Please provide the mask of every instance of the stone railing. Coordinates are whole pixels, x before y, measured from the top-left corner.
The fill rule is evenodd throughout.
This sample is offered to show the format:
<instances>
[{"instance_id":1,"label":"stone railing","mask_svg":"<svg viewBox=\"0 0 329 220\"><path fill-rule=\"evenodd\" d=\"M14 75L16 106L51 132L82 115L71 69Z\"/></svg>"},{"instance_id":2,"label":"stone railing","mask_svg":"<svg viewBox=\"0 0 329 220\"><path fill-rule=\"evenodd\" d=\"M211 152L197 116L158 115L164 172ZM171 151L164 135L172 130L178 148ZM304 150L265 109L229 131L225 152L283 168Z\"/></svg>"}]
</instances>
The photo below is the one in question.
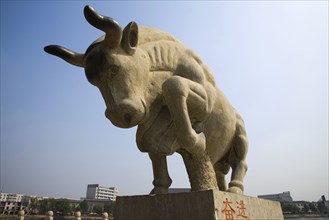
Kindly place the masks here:
<instances>
[{"instance_id":1,"label":"stone railing","mask_svg":"<svg viewBox=\"0 0 329 220\"><path fill-rule=\"evenodd\" d=\"M24 220L25 216L25 212L24 210L20 210L18 213L18 216L20 220ZM47 220L52 220L54 219L54 215L53 211L48 211L47 214ZM102 220L109 220L109 216L107 212L103 212L102 215ZM79 211L77 212L75 212L75 220L81 220L81 212Z\"/></svg>"}]
</instances>

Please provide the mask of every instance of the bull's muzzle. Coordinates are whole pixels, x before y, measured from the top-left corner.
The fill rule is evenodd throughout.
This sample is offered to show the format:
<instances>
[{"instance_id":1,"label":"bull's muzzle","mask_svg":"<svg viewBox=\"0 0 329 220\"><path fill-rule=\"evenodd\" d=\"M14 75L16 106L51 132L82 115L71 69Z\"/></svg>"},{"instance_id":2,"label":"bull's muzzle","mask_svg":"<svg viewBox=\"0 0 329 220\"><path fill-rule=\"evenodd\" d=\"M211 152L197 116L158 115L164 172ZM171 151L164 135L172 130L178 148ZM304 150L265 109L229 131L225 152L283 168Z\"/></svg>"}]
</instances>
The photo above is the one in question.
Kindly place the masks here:
<instances>
[{"instance_id":1,"label":"bull's muzzle","mask_svg":"<svg viewBox=\"0 0 329 220\"><path fill-rule=\"evenodd\" d=\"M108 107L105 112L106 117L116 126L123 128L129 128L137 125L141 121L142 121L145 115L145 109L143 104L142 101L136 102L126 99L114 106Z\"/></svg>"}]
</instances>

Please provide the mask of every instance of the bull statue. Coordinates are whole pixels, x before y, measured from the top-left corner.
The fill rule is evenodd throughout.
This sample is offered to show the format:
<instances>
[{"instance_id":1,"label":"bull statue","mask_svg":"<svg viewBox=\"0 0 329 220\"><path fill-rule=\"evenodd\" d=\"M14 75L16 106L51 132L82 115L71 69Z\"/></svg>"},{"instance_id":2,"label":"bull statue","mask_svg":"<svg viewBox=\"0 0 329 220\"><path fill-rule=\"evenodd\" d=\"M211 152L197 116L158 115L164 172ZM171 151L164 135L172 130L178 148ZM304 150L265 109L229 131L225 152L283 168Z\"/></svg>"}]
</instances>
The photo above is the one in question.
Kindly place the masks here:
<instances>
[{"instance_id":1,"label":"bull statue","mask_svg":"<svg viewBox=\"0 0 329 220\"><path fill-rule=\"evenodd\" d=\"M243 180L247 169L246 158L248 147L247 139L243 120L216 85L212 73L197 55L168 33L148 27L139 26L134 22L130 22L123 30L113 18L100 15L91 6L85 6L84 11L84 16L91 25L106 33L91 44L84 54L78 53L57 45L50 45L43 48L47 53L57 56L71 64L79 67L83 67L88 81L99 89L106 104L105 116L116 126L123 128L138 126L136 137L137 146L141 152L147 152L152 162L154 179L151 194L160 194L167 193L172 181L168 173L166 157L176 152L181 154L186 167L192 191L215 189L242 194L244 189ZM229 171L232 167L231 180L227 186L225 176Z\"/></svg>"}]
</instances>

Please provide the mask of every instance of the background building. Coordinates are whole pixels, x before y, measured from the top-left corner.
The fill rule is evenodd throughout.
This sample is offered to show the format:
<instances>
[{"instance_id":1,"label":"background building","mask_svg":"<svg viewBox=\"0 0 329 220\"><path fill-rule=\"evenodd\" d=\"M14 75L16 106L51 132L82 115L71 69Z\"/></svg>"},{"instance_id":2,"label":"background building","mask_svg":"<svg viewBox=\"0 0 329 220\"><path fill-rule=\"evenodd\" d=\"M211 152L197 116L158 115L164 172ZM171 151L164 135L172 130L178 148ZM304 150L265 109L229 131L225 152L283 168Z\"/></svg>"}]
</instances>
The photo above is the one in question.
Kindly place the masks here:
<instances>
[{"instance_id":1,"label":"background building","mask_svg":"<svg viewBox=\"0 0 329 220\"><path fill-rule=\"evenodd\" d=\"M285 192L276 194L260 195L256 196L259 198L271 200L275 201L284 202L293 202L293 200L291 196L289 191L287 191Z\"/></svg>"},{"instance_id":2,"label":"background building","mask_svg":"<svg viewBox=\"0 0 329 220\"><path fill-rule=\"evenodd\" d=\"M29 201L30 201L29 197L25 196L21 194L4 193L0 193L0 214L17 214L19 210L26 210L27 206L29 205Z\"/></svg>"},{"instance_id":3,"label":"background building","mask_svg":"<svg viewBox=\"0 0 329 220\"><path fill-rule=\"evenodd\" d=\"M119 193L118 188L114 187L105 187L101 186L98 184L88 184L87 188L86 199L108 199L112 201L116 201L116 197Z\"/></svg>"}]
</instances>

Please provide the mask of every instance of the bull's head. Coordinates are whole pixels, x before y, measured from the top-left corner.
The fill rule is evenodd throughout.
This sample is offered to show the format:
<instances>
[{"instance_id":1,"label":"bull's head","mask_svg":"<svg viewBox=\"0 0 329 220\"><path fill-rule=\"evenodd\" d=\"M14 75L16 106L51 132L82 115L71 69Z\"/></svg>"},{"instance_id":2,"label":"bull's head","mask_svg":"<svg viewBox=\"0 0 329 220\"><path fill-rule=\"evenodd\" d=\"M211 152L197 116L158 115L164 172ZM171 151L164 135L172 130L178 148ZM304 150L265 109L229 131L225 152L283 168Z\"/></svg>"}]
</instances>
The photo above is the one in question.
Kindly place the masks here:
<instances>
[{"instance_id":1,"label":"bull's head","mask_svg":"<svg viewBox=\"0 0 329 220\"><path fill-rule=\"evenodd\" d=\"M71 64L77 66L84 67L87 79L92 84L98 87L105 101L107 108L105 113L107 118L116 126L126 128L133 127L143 120L147 112L144 98L144 94L148 81L148 76L149 70L148 59L143 50L137 48L138 40L138 25L134 22L130 22L123 30L120 26L114 19L100 15L90 6L84 7L84 15L87 21L93 26L105 32L105 35L99 38L90 45L84 54L77 53L57 45L50 45L44 48L46 52L59 57Z\"/></svg>"}]
</instances>

